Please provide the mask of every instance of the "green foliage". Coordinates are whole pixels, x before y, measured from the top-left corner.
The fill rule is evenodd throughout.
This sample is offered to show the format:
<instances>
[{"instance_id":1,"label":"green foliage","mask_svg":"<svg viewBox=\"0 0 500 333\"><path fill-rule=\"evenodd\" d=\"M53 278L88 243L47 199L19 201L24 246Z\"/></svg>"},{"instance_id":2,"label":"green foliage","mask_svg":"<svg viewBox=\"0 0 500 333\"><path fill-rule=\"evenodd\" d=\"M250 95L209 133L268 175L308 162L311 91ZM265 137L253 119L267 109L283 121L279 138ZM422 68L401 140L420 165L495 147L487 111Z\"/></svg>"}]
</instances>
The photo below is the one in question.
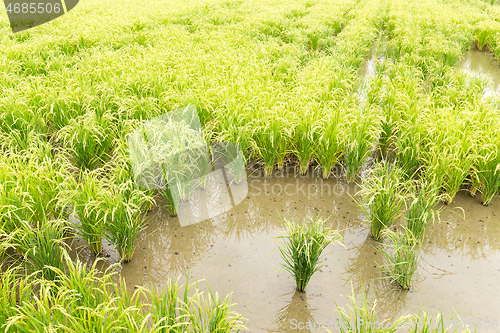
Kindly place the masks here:
<instances>
[{"instance_id":1,"label":"green foliage","mask_svg":"<svg viewBox=\"0 0 500 333\"><path fill-rule=\"evenodd\" d=\"M405 183L402 179L403 172L396 166L384 160L374 166L370 173L359 186L361 188L360 192L364 199L364 203L358 201L358 204L363 210L368 217L368 224L370 231L370 236L377 240L381 239L383 231L391 226L401 214L401 209L404 203L404 196L407 191Z\"/></svg>"},{"instance_id":2,"label":"green foliage","mask_svg":"<svg viewBox=\"0 0 500 333\"><path fill-rule=\"evenodd\" d=\"M284 246L279 248L280 252L285 263L281 266L294 276L296 282L297 290L303 292L312 276L316 272L322 267L320 258L323 251L330 243L340 242L341 236L338 231L330 230L323 225L324 221L318 218L312 220L309 224L305 223L301 224L286 220L282 220L285 230L274 238L285 239Z\"/></svg>"}]
</instances>

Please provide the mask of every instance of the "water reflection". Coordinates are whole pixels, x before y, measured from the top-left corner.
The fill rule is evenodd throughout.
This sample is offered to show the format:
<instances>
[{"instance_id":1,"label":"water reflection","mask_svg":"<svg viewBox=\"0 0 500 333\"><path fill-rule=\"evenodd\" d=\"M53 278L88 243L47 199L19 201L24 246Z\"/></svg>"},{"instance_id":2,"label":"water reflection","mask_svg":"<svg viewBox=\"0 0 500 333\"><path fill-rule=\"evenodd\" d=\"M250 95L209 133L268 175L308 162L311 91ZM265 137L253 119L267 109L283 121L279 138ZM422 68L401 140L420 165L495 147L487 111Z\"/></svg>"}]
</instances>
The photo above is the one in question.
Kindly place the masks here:
<instances>
[{"instance_id":1,"label":"water reflection","mask_svg":"<svg viewBox=\"0 0 500 333\"><path fill-rule=\"evenodd\" d=\"M484 97L496 97L500 96L500 67L497 60L495 59L493 54L487 51L480 51L475 48L465 52L462 60L458 63L458 67L472 76L483 78L489 81L489 83L484 93Z\"/></svg>"},{"instance_id":2,"label":"water reflection","mask_svg":"<svg viewBox=\"0 0 500 333\"><path fill-rule=\"evenodd\" d=\"M312 332L311 328L318 327L319 323L316 323L312 314L316 310L311 308L307 301L306 293L295 291L286 306L285 306L278 311L276 319L273 325L277 329L269 330L269 332L287 332L300 330L302 332ZM281 298L288 298L291 293L283 295Z\"/></svg>"}]
</instances>

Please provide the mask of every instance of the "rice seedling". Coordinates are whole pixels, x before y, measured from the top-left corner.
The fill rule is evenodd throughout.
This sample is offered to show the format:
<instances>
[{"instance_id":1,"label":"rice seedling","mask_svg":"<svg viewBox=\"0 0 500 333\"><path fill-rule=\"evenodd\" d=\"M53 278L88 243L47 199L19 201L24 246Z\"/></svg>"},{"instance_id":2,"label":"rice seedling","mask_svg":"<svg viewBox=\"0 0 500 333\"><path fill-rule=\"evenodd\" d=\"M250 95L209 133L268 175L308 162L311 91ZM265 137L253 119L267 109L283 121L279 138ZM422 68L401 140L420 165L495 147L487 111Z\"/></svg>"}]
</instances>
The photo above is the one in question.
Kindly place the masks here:
<instances>
[{"instance_id":1,"label":"rice seedling","mask_svg":"<svg viewBox=\"0 0 500 333\"><path fill-rule=\"evenodd\" d=\"M351 301L348 311L336 304L336 308L335 310L340 316L340 318L336 318L336 327L340 333L392 333L397 331L405 325L412 317L408 315L400 317L393 321L386 319L382 321L378 320L376 312L377 300L375 299L370 310L364 288L363 286L361 289L362 297L359 305L352 285L351 283L351 288L352 294L348 297ZM333 332L327 329L328 332L332 333Z\"/></svg>"},{"instance_id":2,"label":"rice seedling","mask_svg":"<svg viewBox=\"0 0 500 333\"><path fill-rule=\"evenodd\" d=\"M396 166L390 164L385 160L376 164L369 174L360 185L360 192L357 194L362 194L365 203L357 202L368 217L368 225L370 232L370 236L377 240L381 239L383 231L391 226L401 214L401 209L405 201L404 196L407 191L405 182L402 179L402 170Z\"/></svg>"},{"instance_id":3,"label":"rice seedling","mask_svg":"<svg viewBox=\"0 0 500 333\"><path fill-rule=\"evenodd\" d=\"M303 293L313 274L322 267L320 258L323 251L329 244L336 243L341 241L341 236L339 232L335 230L330 230L323 225L324 221L318 217L313 219L309 225L305 223L300 224L284 219L282 222L285 229L282 233L278 234L274 239L285 239L284 243L284 247L278 247L284 261L283 268L292 274L295 279L297 290Z\"/></svg>"},{"instance_id":4,"label":"rice seedling","mask_svg":"<svg viewBox=\"0 0 500 333\"><path fill-rule=\"evenodd\" d=\"M346 174L348 182L352 182L359 172L363 164L371 151L375 132L374 127L375 121L374 116L360 113L354 117L356 117L350 124L347 133L347 140L344 149L344 159L346 171Z\"/></svg>"},{"instance_id":5,"label":"rice seedling","mask_svg":"<svg viewBox=\"0 0 500 333\"><path fill-rule=\"evenodd\" d=\"M418 248L416 247L417 241L414 236L409 230L405 229L405 232L394 232L390 230L387 230L383 233L390 239L391 243L386 245L388 249L380 248L376 248L383 256L388 264L381 266L383 271L387 275L383 278L387 278L398 284L402 289L406 290L411 288L411 284L412 278L418 266L420 260L419 255Z\"/></svg>"},{"instance_id":6,"label":"rice seedling","mask_svg":"<svg viewBox=\"0 0 500 333\"><path fill-rule=\"evenodd\" d=\"M105 208L103 217L107 231L105 236L114 246L118 252L122 261L126 263L131 260L136 246L135 242L138 235L144 228L145 215L143 211L146 204L152 200L152 199L139 190L133 187L132 182L111 186L107 192L103 192L102 203Z\"/></svg>"},{"instance_id":7,"label":"rice seedling","mask_svg":"<svg viewBox=\"0 0 500 333\"><path fill-rule=\"evenodd\" d=\"M338 162L341 156L343 149L343 138L344 130L340 123L340 113L336 112L324 118L313 132L314 143L315 141L317 146L314 155L321 169L323 179L328 179L332 169Z\"/></svg>"}]
</instances>

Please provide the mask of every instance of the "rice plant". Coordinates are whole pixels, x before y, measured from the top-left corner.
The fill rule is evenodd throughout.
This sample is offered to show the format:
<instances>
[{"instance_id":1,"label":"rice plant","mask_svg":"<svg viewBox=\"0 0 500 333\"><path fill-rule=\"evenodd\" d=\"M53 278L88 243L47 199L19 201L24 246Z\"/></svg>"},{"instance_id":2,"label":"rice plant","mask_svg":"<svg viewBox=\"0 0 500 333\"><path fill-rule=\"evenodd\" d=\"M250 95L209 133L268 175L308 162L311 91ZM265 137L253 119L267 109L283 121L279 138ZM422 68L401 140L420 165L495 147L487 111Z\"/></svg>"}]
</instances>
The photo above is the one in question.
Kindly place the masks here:
<instances>
[{"instance_id":1,"label":"rice plant","mask_svg":"<svg viewBox=\"0 0 500 333\"><path fill-rule=\"evenodd\" d=\"M145 219L144 209L146 204L152 200L143 192L133 187L131 182L112 186L109 190L103 194L102 203L104 207L104 216L105 226L107 230L105 237L112 243L119 254L122 261L126 263L131 260L136 246L135 242L138 235L145 227L144 223Z\"/></svg>"},{"instance_id":2,"label":"rice plant","mask_svg":"<svg viewBox=\"0 0 500 333\"><path fill-rule=\"evenodd\" d=\"M364 199L364 203L358 202L358 204L368 217L368 225L370 232L370 236L376 240L380 240L382 236L382 232L393 224L401 214L402 207L405 201L404 196L407 191L407 187L402 179L403 174L402 170L386 161L383 161L376 164L369 174L360 185L360 193Z\"/></svg>"},{"instance_id":3,"label":"rice plant","mask_svg":"<svg viewBox=\"0 0 500 333\"><path fill-rule=\"evenodd\" d=\"M376 248L384 257L387 263L381 266L386 276L383 278L387 278L393 281L403 289L406 290L411 288L412 277L416 271L420 260L419 255L419 249L414 235L410 231L405 229L405 232L394 232L390 230L386 230L385 233L391 242L385 246L389 249L380 248Z\"/></svg>"},{"instance_id":4,"label":"rice plant","mask_svg":"<svg viewBox=\"0 0 500 333\"><path fill-rule=\"evenodd\" d=\"M285 156L288 154L288 146L287 142L289 135L289 128L283 118L273 117L264 125L256 126L252 134L253 139L256 145L256 149L264 162L264 171L266 176L270 176L272 173L276 163L279 171L283 168Z\"/></svg>"},{"instance_id":5,"label":"rice plant","mask_svg":"<svg viewBox=\"0 0 500 333\"><path fill-rule=\"evenodd\" d=\"M61 129L58 133L58 137L70 151L74 162L77 167L82 170L88 169L91 170L95 168L100 164L106 161L112 147L113 139L115 135L113 123L109 116L100 121L96 117L96 113L90 113L70 120L68 125Z\"/></svg>"},{"instance_id":6,"label":"rice plant","mask_svg":"<svg viewBox=\"0 0 500 333\"><path fill-rule=\"evenodd\" d=\"M476 162L476 166L477 188L482 194L482 204L486 206L492 201L495 196L497 196L500 190L500 152L495 144L488 142L489 141L486 137L487 142L483 143Z\"/></svg>"},{"instance_id":7,"label":"rice plant","mask_svg":"<svg viewBox=\"0 0 500 333\"><path fill-rule=\"evenodd\" d=\"M72 225L76 229L79 236L86 240L93 253L97 255L102 252L102 240L105 233L105 229L102 202L101 196L103 195L104 187L103 182L98 178L100 173L84 171L80 173L79 182L77 182L75 178L71 177L67 183L66 200L72 204L73 212L79 220Z\"/></svg>"},{"instance_id":8,"label":"rice plant","mask_svg":"<svg viewBox=\"0 0 500 333\"><path fill-rule=\"evenodd\" d=\"M197 333L212 332L225 332L223 333L239 332L243 329L246 329L241 315L237 314L230 309L234 304L230 304L230 295L228 295L223 299L216 293L214 294L208 286L208 294L206 295L197 291L190 300L190 308L187 312L187 318L189 321L188 331Z\"/></svg>"},{"instance_id":9,"label":"rice plant","mask_svg":"<svg viewBox=\"0 0 500 333\"><path fill-rule=\"evenodd\" d=\"M285 229L282 233L278 234L275 238L284 239L284 247L279 247L281 255L285 263L281 266L286 270L295 278L297 290L303 293L313 274L322 267L320 258L323 251L329 244L341 241L341 236L339 232L335 230L330 230L323 225L324 221L318 217L312 220L309 225L306 223L299 224L285 219L282 222Z\"/></svg>"},{"instance_id":10,"label":"rice plant","mask_svg":"<svg viewBox=\"0 0 500 333\"><path fill-rule=\"evenodd\" d=\"M294 153L297 157L299 162L299 171L301 175L305 175L308 169L315 152L317 151L318 141L315 140L315 135L314 135L317 130L315 123L314 115L309 112L304 112L304 114L298 119L293 131L294 141Z\"/></svg>"},{"instance_id":11,"label":"rice plant","mask_svg":"<svg viewBox=\"0 0 500 333\"><path fill-rule=\"evenodd\" d=\"M371 151L375 135L374 130L374 116L359 113L356 117L350 124L349 129L347 132L347 139L344 150L344 159L346 171L347 181L351 183L360 171L363 164Z\"/></svg>"},{"instance_id":12,"label":"rice plant","mask_svg":"<svg viewBox=\"0 0 500 333\"><path fill-rule=\"evenodd\" d=\"M441 312L437 313L436 318L429 317L425 311L420 310L418 314L413 316L410 320L409 325L407 325L411 328L407 332L420 333L457 333L459 332L468 333L472 332L469 327L468 327L463 323L461 321L457 313L448 320L446 322L442 313ZM455 325L459 322L456 319L452 319L456 316L460 321L460 325ZM477 328L473 331L477 333Z\"/></svg>"},{"instance_id":13,"label":"rice plant","mask_svg":"<svg viewBox=\"0 0 500 333\"><path fill-rule=\"evenodd\" d=\"M26 268L28 272L33 273L38 277L45 280L54 281L57 275L52 268L64 269L64 253L68 245L64 242L65 238L65 234L68 227L67 221L61 220L48 220L32 225L25 221L18 227L21 231L17 237L13 240L15 248L22 256L22 263Z\"/></svg>"},{"instance_id":14,"label":"rice plant","mask_svg":"<svg viewBox=\"0 0 500 333\"><path fill-rule=\"evenodd\" d=\"M408 236L407 240L415 240L421 243L425 230L439 212L435 210L435 208L440 199L437 194L437 189L429 186L429 184L421 183L419 184L414 184L409 192L410 200L406 214L406 229L410 232L412 237Z\"/></svg>"},{"instance_id":15,"label":"rice plant","mask_svg":"<svg viewBox=\"0 0 500 333\"><path fill-rule=\"evenodd\" d=\"M410 320L412 317L408 315L399 317L393 321L386 319L382 321L378 320L376 312L377 300L375 299L370 310L364 288L361 289L362 297L359 304L356 298L352 284L351 285L351 296L347 297L351 300L348 311L336 304L336 308L335 310L340 316L340 318L336 318L336 326L341 333L394 333ZM328 332L332 333L333 332L327 329Z\"/></svg>"},{"instance_id":16,"label":"rice plant","mask_svg":"<svg viewBox=\"0 0 500 333\"><path fill-rule=\"evenodd\" d=\"M314 142L316 142L317 147L314 155L321 169L323 179L328 179L333 167L337 165L342 154L344 138L343 139L344 130L340 122L340 114L338 112L324 118L313 132L314 138Z\"/></svg>"}]
</instances>

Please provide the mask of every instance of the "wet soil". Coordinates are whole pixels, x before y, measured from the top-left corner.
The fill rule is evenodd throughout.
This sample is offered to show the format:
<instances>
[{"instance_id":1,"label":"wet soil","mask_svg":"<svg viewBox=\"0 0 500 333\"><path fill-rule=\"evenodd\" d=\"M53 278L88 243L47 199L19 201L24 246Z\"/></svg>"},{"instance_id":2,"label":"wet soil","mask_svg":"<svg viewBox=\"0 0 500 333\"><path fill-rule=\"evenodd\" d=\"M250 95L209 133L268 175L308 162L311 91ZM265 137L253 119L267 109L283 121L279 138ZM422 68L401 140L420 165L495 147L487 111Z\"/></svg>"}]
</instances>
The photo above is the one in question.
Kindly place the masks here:
<instances>
[{"instance_id":1,"label":"wet soil","mask_svg":"<svg viewBox=\"0 0 500 333\"><path fill-rule=\"evenodd\" d=\"M481 196L471 197L464 192L458 194L451 206L441 206L440 222L428 228L421 250L421 261L411 291L402 291L382 277L377 263L383 264L382 255L373 248L382 244L370 239L364 222L366 217L352 198L358 190L357 186L347 183L341 175L324 180L311 169L305 176L299 176L290 168L282 172L275 172L273 177L265 177L257 170L248 170L248 193L245 200L235 207L213 219L181 228L178 218L170 217L162 201L148 213L148 226L131 262L122 266L121 273L132 291L135 285L164 287L168 278L182 276L180 280L183 284L189 267L190 281L204 278L212 290L224 295L232 292L233 310L243 314L248 320L246 326L254 332L326 332L325 329L298 329L309 320L331 326L337 316L335 310L336 304L347 308L352 287L357 295L364 284L370 303L376 298L379 319L409 313L416 314L421 309L434 316L441 308L447 319L458 310L463 320L499 319L500 300L497 282L500 278L500 226L499 199L495 199L488 207L481 206ZM279 266L282 262L278 249L279 241L272 239L282 231L280 218L304 220L318 216L329 217L326 225L341 231L345 248L338 244L329 245L324 253L324 267L313 276L304 293L296 292L294 280ZM109 264L116 262L118 255L105 243ZM93 258L88 249L82 248L79 256L91 262Z\"/></svg>"}]
</instances>

